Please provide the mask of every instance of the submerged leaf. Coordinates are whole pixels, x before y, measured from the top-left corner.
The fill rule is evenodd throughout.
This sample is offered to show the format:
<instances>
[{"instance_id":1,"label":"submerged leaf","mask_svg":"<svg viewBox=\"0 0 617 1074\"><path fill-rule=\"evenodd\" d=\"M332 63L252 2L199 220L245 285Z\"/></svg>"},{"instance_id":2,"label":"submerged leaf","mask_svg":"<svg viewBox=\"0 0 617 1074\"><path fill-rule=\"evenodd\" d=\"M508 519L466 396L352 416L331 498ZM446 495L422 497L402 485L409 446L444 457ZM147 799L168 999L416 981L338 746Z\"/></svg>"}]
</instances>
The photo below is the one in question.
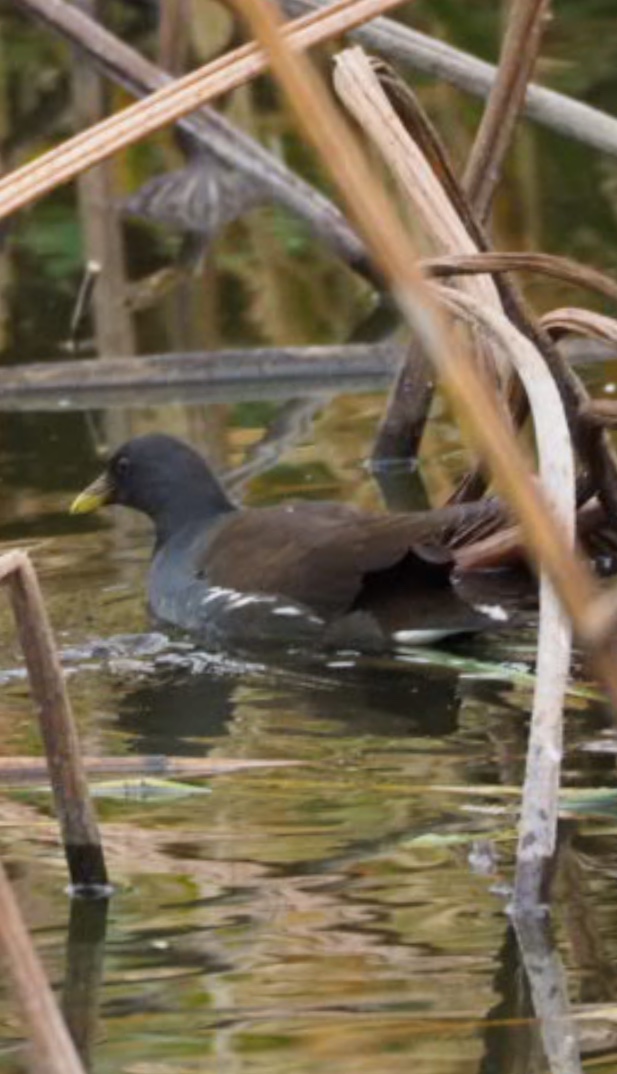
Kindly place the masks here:
<instances>
[{"instance_id":1,"label":"submerged leaf","mask_svg":"<svg viewBox=\"0 0 617 1074\"><path fill-rule=\"evenodd\" d=\"M406 846L433 848L472 844L478 841L479 835L477 829L469 832L428 832L404 841ZM512 830L504 830L490 833L491 842L511 840L516 836Z\"/></svg>"},{"instance_id":2,"label":"submerged leaf","mask_svg":"<svg viewBox=\"0 0 617 1074\"><path fill-rule=\"evenodd\" d=\"M95 783L90 786L90 793L92 797L120 800L137 800L141 801L175 799L188 796L210 794L212 789L209 787L152 777L140 777L133 779L113 780ZM46 787L38 787L35 791L47 793L50 789Z\"/></svg>"},{"instance_id":3,"label":"submerged leaf","mask_svg":"<svg viewBox=\"0 0 617 1074\"><path fill-rule=\"evenodd\" d=\"M177 798L197 794L211 794L211 788L182 782L149 777L136 779L107 781L94 784L91 788L91 794L95 797L104 797L116 799L140 799L138 800Z\"/></svg>"}]
</instances>

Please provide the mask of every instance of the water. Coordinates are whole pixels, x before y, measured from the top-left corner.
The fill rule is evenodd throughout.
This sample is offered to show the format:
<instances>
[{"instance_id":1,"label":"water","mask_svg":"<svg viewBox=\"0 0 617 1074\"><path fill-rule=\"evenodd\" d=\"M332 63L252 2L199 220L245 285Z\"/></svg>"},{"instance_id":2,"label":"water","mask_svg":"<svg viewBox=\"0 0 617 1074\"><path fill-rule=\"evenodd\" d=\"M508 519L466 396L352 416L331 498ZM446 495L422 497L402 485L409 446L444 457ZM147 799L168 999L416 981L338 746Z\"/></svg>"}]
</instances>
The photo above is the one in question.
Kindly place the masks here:
<instances>
[{"instance_id":1,"label":"water","mask_svg":"<svg viewBox=\"0 0 617 1074\"><path fill-rule=\"evenodd\" d=\"M188 1072L399 1074L498 1074L546 1070L547 1027L537 1021L505 908L515 849L516 788L522 780L533 672L533 631L457 644L447 651L362 659L346 654L304 660L201 654L177 639L153 633L143 598L150 538L144 521L119 511L85 521L66 514L71 497L97 472L101 451L128 436L157 427L184 436L205 450L223 473L249 463L254 473L237 491L255 505L300 495L379 506L380 495L365 466L384 396L376 390L345 394L329 383L313 394L255 399L251 392L212 404L149 406L3 414L0 429L0 542L31 547L66 666L71 697L87 755L286 760L296 764L194 779L179 774L160 787L128 777L97 778L97 805L115 894L108 909L67 900L65 869L49 798L39 783L0 789L0 850L53 986L93 1070L149 1074ZM367 298L295 224L259 212L224 235L207 267L129 323L137 350L346 339L366 312ZM602 799L575 799L564 816L556 882L555 938L586 1059L602 1072L616 1069L614 1012L592 1021L596 1004L615 1004L617 943L614 885L617 788L610 717L580 668L568 700L565 785L578 791L607 788ZM581 256L610 269L614 261L613 163L534 131L525 131L497 214L503 245L532 245ZM62 192L18 220L2 252L4 361L62 358L82 259L73 193ZM0 755L39 755L41 747L7 607L0 607ZM442 499L466 463L446 410L438 403L422 468L431 496ZM608 9L597 3L582 15L569 3L544 67L565 81L578 36L598 36ZM67 55L49 57L44 36L4 14L0 35L11 33L60 81L54 119L60 132L66 103ZM603 29L602 72L577 59L571 87L613 110L617 92L610 59L617 37ZM9 111L16 153L39 147L40 133L28 126L41 92L14 73ZM5 983L0 986L0 1071L13 1072L22 1062L22 1028ZM128 254L135 278L165 262L174 243L164 235L131 229ZM251 130L288 133L270 98L241 92L234 105ZM426 93L459 148L468 139L469 111L449 90ZM438 15L462 44L491 53L490 32L441 4ZM585 300L545 282L531 291L543 308ZM174 148L165 141L127 160L140 176ZM591 371L598 392L615 374ZM86 344L107 326L84 326ZM423 4L423 26L434 17Z\"/></svg>"},{"instance_id":2,"label":"water","mask_svg":"<svg viewBox=\"0 0 617 1074\"><path fill-rule=\"evenodd\" d=\"M301 663L202 654L152 631L143 605L148 536L140 522L118 512L90 523L65 515L68 492L87 478L91 460L80 459L80 477L74 481L74 460L57 457L53 491L47 491L47 467L33 468L27 496L38 506L21 531L30 539L68 670L71 696L88 755L164 754L177 757L260 758L302 762L299 766L221 775L205 780L176 779L188 792L158 791L141 798L129 776L98 780L104 794L97 798L109 868L118 890L110 905L104 951L66 937L71 915L73 934L100 932L101 922L81 924L64 893L66 877L48 797L39 789L4 791L0 840L22 907L52 981L64 995L77 1037L88 1042L96 1070L156 1071L281 1070L345 1069L398 1071L412 1063L421 1071L503 1070L504 1054L516 1056L523 1070L541 1069L542 1052L504 908L515 848L515 803L498 790L521 784L530 698L531 635L458 644L445 653L359 660L344 654ZM613 1002L617 935L613 910L615 795L564 832L557 905L558 934L573 1001ZM592 741L610 742L608 715L580 684L569 700L566 783L583 788L615 785L613 755L580 751ZM15 644L6 630L0 653L2 752L8 756L41 751ZM0 1002L0 1070L14 1070L19 1025L6 993ZM316 451L310 434L295 450L299 455Z\"/></svg>"}]
</instances>

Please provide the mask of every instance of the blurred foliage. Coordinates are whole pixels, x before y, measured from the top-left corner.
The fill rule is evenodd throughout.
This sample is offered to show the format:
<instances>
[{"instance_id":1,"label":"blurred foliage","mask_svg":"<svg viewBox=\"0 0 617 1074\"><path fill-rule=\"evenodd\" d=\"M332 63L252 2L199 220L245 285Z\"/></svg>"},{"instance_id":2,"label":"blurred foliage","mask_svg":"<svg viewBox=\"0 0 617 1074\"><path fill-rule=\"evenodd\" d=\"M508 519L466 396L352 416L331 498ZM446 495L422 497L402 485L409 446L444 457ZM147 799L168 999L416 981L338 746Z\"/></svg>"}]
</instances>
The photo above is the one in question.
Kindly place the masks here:
<instances>
[{"instance_id":1,"label":"blurred foliage","mask_svg":"<svg viewBox=\"0 0 617 1074\"><path fill-rule=\"evenodd\" d=\"M36 261L41 271L48 277L51 284L66 286L70 277L77 273L83 263L83 256L80 225L72 204L66 205L67 198L55 198L47 201L36 214L28 214L20 230L18 242L19 246L32 260Z\"/></svg>"},{"instance_id":2,"label":"blurred foliage","mask_svg":"<svg viewBox=\"0 0 617 1074\"><path fill-rule=\"evenodd\" d=\"M223 342L322 342L346 338L367 312L366 289L324 251L301 222L275 207L256 211L226 229L208 256L217 273L226 299L208 312L217 321L207 335ZM496 225L500 246L536 245L614 268L617 248L615 163L539 128L529 128L525 139L520 138L509 163L508 176L499 199ZM5 137L12 164L71 133L71 51L48 32L7 10L1 11L0 46L4 62L2 87ZM543 80L613 110L617 95L617 33L612 0L590 0L583 7L574 0L559 3L547 37L539 72ZM30 211L16 229L9 249L21 255L21 270L43 278L52 289L74 288L82 257L74 200L64 192ZM230 117L310 180L330 191L318 163L297 134L271 80L264 79L229 96L222 105ZM497 55L503 8L487 0L461 5L454 0L423 0L400 15L414 26L492 60ZM425 100L460 165L464 162L481 106L452 89L422 80ZM180 165L184 157L173 132L165 132L122 155L117 171L122 191L134 190L148 178ZM236 30L227 12L212 0L199 6L190 47L195 62L229 45ZM176 257L177 233L153 227L131 230L128 251L131 270L145 274ZM154 5L117 3L111 7L111 27L156 58L156 21ZM535 281L529 291L544 306L569 299L567 289ZM53 344L46 326L40 325L47 349ZM117 107L125 98L115 89L110 94Z\"/></svg>"}]
</instances>

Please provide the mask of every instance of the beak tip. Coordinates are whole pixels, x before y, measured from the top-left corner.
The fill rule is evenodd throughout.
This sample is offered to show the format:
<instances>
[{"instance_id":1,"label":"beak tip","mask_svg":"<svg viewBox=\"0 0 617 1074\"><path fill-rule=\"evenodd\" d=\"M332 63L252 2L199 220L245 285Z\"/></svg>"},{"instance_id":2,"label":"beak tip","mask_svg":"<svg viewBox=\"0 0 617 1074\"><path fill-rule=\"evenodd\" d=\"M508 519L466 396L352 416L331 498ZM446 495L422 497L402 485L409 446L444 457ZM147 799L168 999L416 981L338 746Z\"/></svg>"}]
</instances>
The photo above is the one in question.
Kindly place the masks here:
<instances>
[{"instance_id":1,"label":"beak tip","mask_svg":"<svg viewBox=\"0 0 617 1074\"><path fill-rule=\"evenodd\" d=\"M79 494L71 503L69 509L69 515L77 515L81 514L86 513L83 504L83 494Z\"/></svg>"},{"instance_id":2,"label":"beak tip","mask_svg":"<svg viewBox=\"0 0 617 1074\"><path fill-rule=\"evenodd\" d=\"M112 491L109 480L105 473L84 490L74 499L69 508L70 515L79 515L88 514L96 511L106 504L110 502Z\"/></svg>"},{"instance_id":3,"label":"beak tip","mask_svg":"<svg viewBox=\"0 0 617 1074\"><path fill-rule=\"evenodd\" d=\"M84 492L79 494L73 501L70 506L69 511L70 515L80 515L92 513L102 506L102 501Z\"/></svg>"}]
</instances>

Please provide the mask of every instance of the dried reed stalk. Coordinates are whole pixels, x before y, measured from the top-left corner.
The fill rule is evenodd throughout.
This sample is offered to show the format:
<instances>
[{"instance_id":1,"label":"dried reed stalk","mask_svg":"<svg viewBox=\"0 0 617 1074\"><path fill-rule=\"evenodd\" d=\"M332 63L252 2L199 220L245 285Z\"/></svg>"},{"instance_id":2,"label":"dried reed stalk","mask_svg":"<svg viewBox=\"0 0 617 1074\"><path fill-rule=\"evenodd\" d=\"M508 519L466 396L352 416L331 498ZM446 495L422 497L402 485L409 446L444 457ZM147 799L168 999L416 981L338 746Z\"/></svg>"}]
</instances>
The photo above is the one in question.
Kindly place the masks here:
<instances>
[{"instance_id":1,"label":"dried reed stalk","mask_svg":"<svg viewBox=\"0 0 617 1074\"><path fill-rule=\"evenodd\" d=\"M617 400L602 399L600 400L590 400L583 412L584 420L603 427L613 429L617 428Z\"/></svg>"},{"instance_id":2,"label":"dried reed stalk","mask_svg":"<svg viewBox=\"0 0 617 1074\"><path fill-rule=\"evenodd\" d=\"M430 296L416 264L415 252L382 185L375 179L358 144L343 121L306 58L291 51L270 8L261 0L243 0L243 12L269 54L271 65L286 90L305 133L322 156L370 245L410 324L421 337L478 446L522 524L533 557L545 564L576 626L584 629L587 608L598 593L592 576L581 561L572 556L542 496L529 477L525 461L515 440L496 417L492 395L479 377L465 351L454 346L446 333L443 319ZM611 661L598 658L610 696L617 701L615 674Z\"/></svg>"},{"instance_id":3,"label":"dried reed stalk","mask_svg":"<svg viewBox=\"0 0 617 1074\"><path fill-rule=\"evenodd\" d=\"M521 820L514 903L520 908L539 904L544 868L554 853L557 827L558 795L563 738L563 704L570 666L571 630L569 620L545 571L541 574L537 674ZM338 93L377 146L399 184L426 224L450 253L474 243L430 167L396 115L368 59L357 47L337 56L335 83ZM480 324L494 336L499 332L527 392L533 414L543 486L569 545L573 547L575 527L575 470L570 433L559 392L541 354L503 314L498 293L494 287L474 306L470 296L441 291L443 304L471 316L472 324ZM490 183L483 187L486 198L490 192Z\"/></svg>"},{"instance_id":4,"label":"dried reed stalk","mask_svg":"<svg viewBox=\"0 0 617 1074\"><path fill-rule=\"evenodd\" d=\"M542 570L540 590L540 618L538 639L537 672L521 820L515 896L516 905L523 907L539 903L544 864L552 858L556 843L559 778L563 739L562 714L570 664L571 624L546 573ZM420 214L426 227L444 245L446 254L475 246L430 166L394 111L370 63L358 47L337 56L335 83L339 95L378 148L403 191ZM473 325L481 324L494 338L498 332L524 385L533 415L543 487L569 546L573 548L575 528L575 470L570 433L559 392L541 354L504 315L498 293L493 285L474 305L469 295L454 294L450 289L441 291L442 303L470 316ZM483 187L488 196L490 183Z\"/></svg>"},{"instance_id":5,"label":"dried reed stalk","mask_svg":"<svg viewBox=\"0 0 617 1074\"><path fill-rule=\"evenodd\" d=\"M0 219L19 209L113 154L198 108L217 96L227 92L263 72L268 67L267 60L255 44L251 43L221 57L162 88L145 99L108 118L0 179ZM295 49L305 49L338 35L355 26L397 6L402 0L339 0L326 10L302 18L288 28L291 43ZM57 7L59 0L46 0L41 13L44 18L45 7Z\"/></svg>"},{"instance_id":6,"label":"dried reed stalk","mask_svg":"<svg viewBox=\"0 0 617 1074\"><path fill-rule=\"evenodd\" d=\"M423 259L421 263L422 267L430 276L445 277L461 274L486 272L492 275L503 272L531 272L557 279L591 291L611 300L617 302L617 282L601 271L568 258L544 253L528 252L494 252L480 252L470 255L459 254Z\"/></svg>"},{"instance_id":7,"label":"dried reed stalk","mask_svg":"<svg viewBox=\"0 0 617 1074\"><path fill-rule=\"evenodd\" d=\"M355 41L405 67L420 71L432 78L445 81L476 97L487 98L496 77L496 67L441 40L431 37L403 24L388 18L377 18L369 24L353 31L350 35ZM524 108L524 116L568 137L612 155L617 155L617 119L591 106L533 83L528 88ZM325 8L330 0L282 0L282 6L290 17Z\"/></svg>"},{"instance_id":8,"label":"dried reed stalk","mask_svg":"<svg viewBox=\"0 0 617 1074\"><path fill-rule=\"evenodd\" d=\"M306 58L292 53L279 29L278 21L266 0L244 0L243 10L255 34L269 52L273 70L288 93L297 116L309 138L325 160L390 285L403 312L436 365L485 458L522 523L530 548L542 563L575 621L583 624L596 596L596 588L587 569L573 556L545 500L531 482L516 440L497 418L491 392L475 370L469 356L449 338L440 314L429 296L415 262L414 250L403 231L382 186L375 180L359 147L337 112ZM615 705L615 670L605 651L597 655L597 664ZM392 133L392 121L387 117L387 132Z\"/></svg>"},{"instance_id":9,"label":"dried reed stalk","mask_svg":"<svg viewBox=\"0 0 617 1074\"><path fill-rule=\"evenodd\" d=\"M516 120L524 104L525 92L540 44L542 20L540 16L551 0L523 0L522 5L512 4L496 81L491 88L486 108L472 147L466 170L464 184L470 208L480 222L485 219L501 173L501 167L513 133ZM428 415L434 387L428 372L428 361L413 339L406 360L399 371L392 387L373 447L373 460L378 463L389 457L403 459L416 457ZM427 122L427 141L421 147L427 154L430 148L437 150L437 158L429 156L429 163L442 181L446 181L446 192L451 195L453 208L462 208L461 189L449 167L449 162L434 138L432 126ZM455 493L456 499L472 498L483 493L485 476L477 466ZM523 413L518 385L513 383L510 395L511 410L517 418ZM399 95L400 85L397 77L391 79L388 68L382 72L382 85L388 84L392 93ZM531 35L531 49L526 50L526 62L520 63L520 45L527 35ZM406 86L405 95L410 96Z\"/></svg>"},{"instance_id":10,"label":"dried reed stalk","mask_svg":"<svg viewBox=\"0 0 617 1074\"><path fill-rule=\"evenodd\" d=\"M540 322L546 330L555 334L572 333L617 344L617 320L592 311L576 308L563 308L544 314Z\"/></svg>"},{"instance_id":11,"label":"dried reed stalk","mask_svg":"<svg viewBox=\"0 0 617 1074\"><path fill-rule=\"evenodd\" d=\"M571 655L571 625L552 583L543 569L540 582L540 610L534 695L519 831L514 906L521 909L537 906L541 900L545 868L556 848L561 758L563 749L563 706L567 687ZM442 288L442 300L449 308L480 325L505 348L524 385L532 411L543 488L570 548L575 544L575 473L571 440L561 398L556 386L536 348L500 313L471 302L468 296Z\"/></svg>"},{"instance_id":12,"label":"dried reed stalk","mask_svg":"<svg viewBox=\"0 0 617 1074\"><path fill-rule=\"evenodd\" d=\"M81 757L77 731L44 602L35 571L27 554L20 551L13 551L0 558L0 580L7 584L46 753L48 767L72 885L76 893L101 893L109 887L100 837Z\"/></svg>"},{"instance_id":13,"label":"dried reed stalk","mask_svg":"<svg viewBox=\"0 0 617 1074\"><path fill-rule=\"evenodd\" d=\"M477 247L452 202L445 195L432 167L414 141L410 138L389 101L376 75L362 50L356 47L338 55L335 60L334 82L338 94L380 150L399 185L419 216L431 244L446 253L477 253ZM494 281L489 277L461 278L455 285L491 308L502 309ZM481 371L492 377L497 387L505 383L506 367L499 368L499 359L483 339L474 340L474 347ZM507 421L507 407L501 396L497 396L497 403Z\"/></svg>"},{"instance_id":14,"label":"dried reed stalk","mask_svg":"<svg viewBox=\"0 0 617 1074\"><path fill-rule=\"evenodd\" d=\"M281 159L232 123L219 111L204 107L176 122L203 153L204 160L212 158L218 167L242 175L247 186L253 186L256 198L274 200L307 221L314 232L345 262L374 283L373 269L362 244L341 213L328 198L287 168ZM81 7L59 0L14 0L22 9L68 41L92 65L131 95L141 98L173 82L170 75L88 16Z\"/></svg>"},{"instance_id":15,"label":"dried reed stalk","mask_svg":"<svg viewBox=\"0 0 617 1074\"><path fill-rule=\"evenodd\" d=\"M0 946L5 958L9 977L12 981L28 1035L34 1047L34 1058L33 1069L36 1074L84 1074L84 1070L62 1017L19 910L18 904L3 867L0 862Z\"/></svg>"},{"instance_id":16,"label":"dried reed stalk","mask_svg":"<svg viewBox=\"0 0 617 1074\"><path fill-rule=\"evenodd\" d=\"M579 1031L570 1008L567 977L548 922L539 917L515 918L514 925L524 968L526 973L543 1048L546 1068L554 1074L584 1074L580 1056Z\"/></svg>"},{"instance_id":17,"label":"dried reed stalk","mask_svg":"<svg viewBox=\"0 0 617 1074\"><path fill-rule=\"evenodd\" d=\"M404 195L419 216L432 244L447 255L472 256L479 254L477 245L452 201L446 194L431 165L394 110L370 62L360 48L356 47L339 54L335 60L335 86L338 94L380 151ZM469 286L470 280L464 281L461 289L493 309L502 311L502 304L493 280L489 276L481 281L477 279Z\"/></svg>"},{"instance_id":18,"label":"dried reed stalk","mask_svg":"<svg viewBox=\"0 0 617 1074\"><path fill-rule=\"evenodd\" d=\"M558 386L564 402L574 442L583 464L598 491L610 520L617 527L617 454L601 429L591 430L589 426L580 427L579 412L588 397L586 389L554 344L549 334L541 328L529 311L509 276L495 276L495 283L508 316L526 336L532 340L542 355ZM488 251L490 247L487 235L475 217L470 204L454 173L447 152L411 90L391 71L379 62L375 66L380 82L403 124L431 162L467 230L480 250ZM469 496L469 485L475 493L479 483L478 474L474 473L467 478L455 495L456 499ZM523 400L517 392L511 400L517 420L524 416Z\"/></svg>"},{"instance_id":19,"label":"dried reed stalk","mask_svg":"<svg viewBox=\"0 0 617 1074\"><path fill-rule=\"evenodd\" d=\"M539 51L544 29L550 10L551 0L510 0L508 16L497 72L465 170L463 185L478 220L483 224L487 219L495 190L499 181L504 160L510 146L516 123L523 108L528 84L532 76Z\"/></svg>"}]
</instances>

